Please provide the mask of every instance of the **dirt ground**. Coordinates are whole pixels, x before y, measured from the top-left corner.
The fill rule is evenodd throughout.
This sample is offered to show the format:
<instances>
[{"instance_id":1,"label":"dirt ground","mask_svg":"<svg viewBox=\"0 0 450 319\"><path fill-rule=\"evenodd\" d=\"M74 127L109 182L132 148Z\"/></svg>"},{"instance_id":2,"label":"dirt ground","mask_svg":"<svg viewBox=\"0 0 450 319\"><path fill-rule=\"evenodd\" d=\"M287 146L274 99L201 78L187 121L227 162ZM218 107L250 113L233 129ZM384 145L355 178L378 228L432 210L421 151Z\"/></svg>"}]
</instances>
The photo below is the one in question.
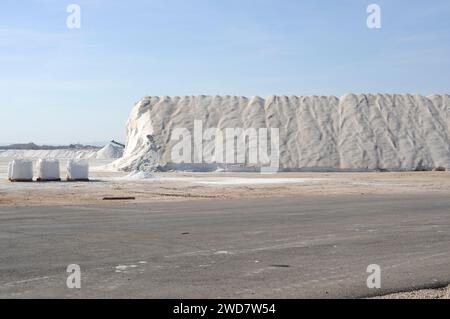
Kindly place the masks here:
<instances>
[{"instance_id":1,"label":"dirt ground","mask_svg":"<svg viewBox=\"0 0 450 319\"><path fill-rule=\"evenodd\" d=\"M105 162L91 163L91 182L10 183L6 178L7 159L1 159L0 164L0 207L73 205L86 204L107 204L111 201L102 200L106 197L135 197L134 203L146 203L150 202L219 199L237 199L241 198L325 196L355 195L364 196L375 194L408 194L439 193L450 194L450 172L417 172L329 173L286 173L270 174L248 173L161 173L155 174L155 178L147 179L138 179L126 178L127 173L103 171L98 167Z\"/></svg>"},{"instance_id":2,"label":"dirt ground","mask_svg":"<svg viewBox=\"0 0 450 319\"><path fill-rule=\"evenodd\" d=\"M396 293L388 295L372 298L373 299L450 299L450 285L449 287L438 289L432 289L416 290L416 291Z\"/></svg>"}]
</instances>

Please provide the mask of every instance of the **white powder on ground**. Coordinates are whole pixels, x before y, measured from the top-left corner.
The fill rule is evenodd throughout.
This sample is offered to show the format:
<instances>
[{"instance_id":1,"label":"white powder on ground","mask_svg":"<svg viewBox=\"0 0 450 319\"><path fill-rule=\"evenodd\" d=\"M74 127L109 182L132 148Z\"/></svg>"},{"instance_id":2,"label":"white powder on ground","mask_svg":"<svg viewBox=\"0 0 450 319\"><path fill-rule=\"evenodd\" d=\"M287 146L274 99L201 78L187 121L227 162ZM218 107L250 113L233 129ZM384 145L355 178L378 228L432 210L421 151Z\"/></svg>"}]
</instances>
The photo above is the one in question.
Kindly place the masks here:
<instances>
[{"instance_id":1,"label":"white powder on ground","mask_svg":"<svg viewBox=\"0 0 450 319\"><path fill-rule=\"evenodd\" d=\"M313 182L322 180L323 179L303 178L235 178L232 177L228 178L219 178L207 180L199 180L194 182L199 184L214 185L260 185L281 184L299 184L309 182Z\"/></svg>"},{"instance_id":2,"label":"white powder on ground","mask_svg":"<svg viewBox=\"0 0 450 319\"><path fill-rule=\"evenodd\" d=\"M158 177L149 172L139 171L134 171L124 177L117 178L117 180L127 180L131 181L140 180L155 180L159 179Z\"/></svg>"}]
</instances>

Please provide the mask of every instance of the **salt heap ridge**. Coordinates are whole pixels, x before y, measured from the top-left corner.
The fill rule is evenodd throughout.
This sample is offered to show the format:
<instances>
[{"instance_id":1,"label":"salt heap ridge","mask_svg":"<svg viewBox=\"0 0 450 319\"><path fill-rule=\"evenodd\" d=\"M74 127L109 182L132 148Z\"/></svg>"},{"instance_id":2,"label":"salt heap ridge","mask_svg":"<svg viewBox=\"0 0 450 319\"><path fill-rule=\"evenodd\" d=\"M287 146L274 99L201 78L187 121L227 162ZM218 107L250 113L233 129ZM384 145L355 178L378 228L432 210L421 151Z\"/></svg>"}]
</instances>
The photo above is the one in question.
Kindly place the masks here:
<instances>
[{"instance_id":1,"label":"salt heap ridge","mask_svg":"<svg viewBox=\"0 0 450 319\"><path fill-rule=\"evenodd\" d=\"M218 128L223 131L227 128L280 128L280 171L341 171L402 170L431 169L438 167L450 168L450 95L438 95L426 96L407 94L349 94L339 98L332 96L271 96L265 99L258 97L214 96L158 97L145 97L136 104L131 113L127 125L127 142L123 157L114 163L114 167L126 171L139 170L143 171L177 169L209 170L224 167L220 164L210 165L188 165L174 164L171 158L172 147L179 141L171 141L172 131L176 128L186 128L193 131L194 120L202 121L204 129L211 128ZM214 148L214 144L205 147Z\"/></svg>"}]
</instances>

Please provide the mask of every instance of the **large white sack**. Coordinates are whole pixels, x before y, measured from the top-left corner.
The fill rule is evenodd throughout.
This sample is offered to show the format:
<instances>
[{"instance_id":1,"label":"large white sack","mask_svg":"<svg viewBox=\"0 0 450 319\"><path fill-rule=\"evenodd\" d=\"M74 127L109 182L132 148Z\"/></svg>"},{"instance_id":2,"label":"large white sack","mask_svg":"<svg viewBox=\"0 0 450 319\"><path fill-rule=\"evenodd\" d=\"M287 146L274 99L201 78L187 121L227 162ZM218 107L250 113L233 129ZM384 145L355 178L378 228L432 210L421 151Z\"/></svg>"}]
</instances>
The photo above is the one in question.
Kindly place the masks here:
<instances>
[{"instance_id":1,"label":"large white sack","mask_svg":"<svg viewBox=\"0 0 450 319\"><path fill-rule=\"evenodd\" d=\"M76 159L72 159L74 160L69 160L67 166L67 176L68 180L87 180L89 177L89 165L87 161L86 160Z\"/></svg>"},{"instance_id":2,"label":"large white sack","mask_svg":"<svg viewBox=\"0 0 450 319\"><path fill-rule=\"evenodd\" d=\"M32 161L26 160L15 160L11 163L10 178L12 180L18 180L31 181L33 178L33 165Z\"/></svg>"},{"instance_id":3,"label":"large white sack","mask_svg":"<svg viewBox=\"0 0 450 319\"><path fill-rule=\"evenodd\" d=\"M13 162L9 162L8 165L8 180L10 180L12 175L12 170Z\"/></svg>"},{"instance_id":4,"label":"large white sack","mask_svg":"<svg viewBox=\"0 0 450 319\"><path fill-rule=\"evenodd\" d=\"M59 161L57 160L39 159L37 163L37 175L38 180L59 180L60 178L60 168Z\"/></svg>"}]
</instances>

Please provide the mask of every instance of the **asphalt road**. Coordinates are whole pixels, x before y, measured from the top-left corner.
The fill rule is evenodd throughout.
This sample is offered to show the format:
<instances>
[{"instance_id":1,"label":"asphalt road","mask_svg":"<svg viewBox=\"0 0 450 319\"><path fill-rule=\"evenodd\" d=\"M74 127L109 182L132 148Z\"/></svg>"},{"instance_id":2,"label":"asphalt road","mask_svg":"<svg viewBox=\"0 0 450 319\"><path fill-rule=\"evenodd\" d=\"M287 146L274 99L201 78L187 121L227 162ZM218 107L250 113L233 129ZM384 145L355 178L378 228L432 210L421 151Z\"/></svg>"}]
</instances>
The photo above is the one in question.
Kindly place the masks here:
<instances>
[{"instance_id":1,"label":"asphalt road","mask_svg":"<svg viewBox=\"0 0 450 319\"><path fill-rule=\"evenodd\" d=\"M282 298L335 298L364 297L425 287L444 286L450 282L450 196L365 196L298 199L270 199L147 204L121 204L114 206L93 206L26 208L0 208L0 297L85 298ZM367 289L366 284L368 264L381 265L382 290ZM81 289L69 289L66 285L66 266L77 263L81 269Z\"/></svg>"}]
</instances>

